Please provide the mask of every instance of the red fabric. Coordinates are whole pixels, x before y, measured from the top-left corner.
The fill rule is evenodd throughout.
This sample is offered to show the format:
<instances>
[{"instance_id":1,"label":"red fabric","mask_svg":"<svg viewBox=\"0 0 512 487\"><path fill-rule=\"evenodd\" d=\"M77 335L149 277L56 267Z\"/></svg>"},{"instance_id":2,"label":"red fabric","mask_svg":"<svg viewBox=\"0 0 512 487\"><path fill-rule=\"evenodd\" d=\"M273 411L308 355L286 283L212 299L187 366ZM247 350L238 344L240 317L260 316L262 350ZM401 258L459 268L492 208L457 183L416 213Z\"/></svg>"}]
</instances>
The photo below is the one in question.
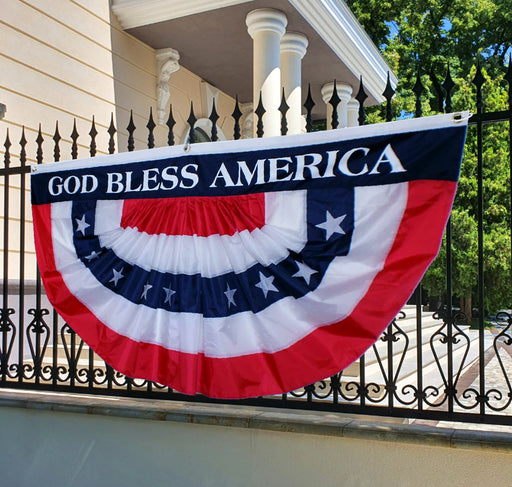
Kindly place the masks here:
<instances>
[{"instance_id":1,"label":"red fabric","mask_svg":"<svg viewBox=\"0 0 512 487\"><path fill-rule=\"evenodd\" d=\"M232 235L238 231L260 229L265 223L265 201L264 194L250 194L248 195L212 197L188 197L157 199L129 200L124 201L121 227L125 228L130 227L149 234L186 235L208 236L213 234Z\"/></svg>"},{"instance_id":2,"label":"red fabric","mask_svg":"<svg viewBox=\"0 0 512 487\"><path fill-rule=\"evenodd\" d=\"M80 302L70 293L55 266L51 236L51 205L33 206L33 212L36 232L36 243L40 267L48 296L63 318L70 323L78 334L105 360L119 371L131 377L141 377L171 386L177 390L189 394L201 393L211 397L239 398L283 393L328 377L347 367L371 346L394 317L415 288L426 268L438 251L455 192L456 183L443 181L417 181L410 182L407 207L394 243L386 260L383 270L379 272L365 295L348 318L336 323L319 328L288 348L272 354L261 353L230 358L213 358L169 350L157 345L136 342L114 332L101 322Z\"/></svg>"}]
</instances>

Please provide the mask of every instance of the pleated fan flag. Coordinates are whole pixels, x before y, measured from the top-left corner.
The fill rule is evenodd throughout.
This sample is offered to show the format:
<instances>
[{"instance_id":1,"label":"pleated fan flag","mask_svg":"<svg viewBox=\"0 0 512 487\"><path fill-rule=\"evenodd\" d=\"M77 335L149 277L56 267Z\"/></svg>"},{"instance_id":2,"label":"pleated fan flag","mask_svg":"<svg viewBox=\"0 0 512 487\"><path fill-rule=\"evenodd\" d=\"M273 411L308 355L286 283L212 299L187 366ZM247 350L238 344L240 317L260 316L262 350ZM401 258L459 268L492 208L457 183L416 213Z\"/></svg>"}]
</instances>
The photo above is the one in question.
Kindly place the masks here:
<instances>
[{"instance_id":1,"label":"pleated fan flag","mask_svg":"<svg viewBox=\"0 0 512 487\"><path fill-rule=\"evenodd\" d=\"M377 339L410 296L439 249L455 193L469 114L463 113L307 134L170 147L34 166L31 179L33 216L38 263L48 298L63 318L105 361L127 376L152 380L187 394L199 393L216 398L239 398L283 393L336 374L361 356Z\"/></svg>"}]
</instances>

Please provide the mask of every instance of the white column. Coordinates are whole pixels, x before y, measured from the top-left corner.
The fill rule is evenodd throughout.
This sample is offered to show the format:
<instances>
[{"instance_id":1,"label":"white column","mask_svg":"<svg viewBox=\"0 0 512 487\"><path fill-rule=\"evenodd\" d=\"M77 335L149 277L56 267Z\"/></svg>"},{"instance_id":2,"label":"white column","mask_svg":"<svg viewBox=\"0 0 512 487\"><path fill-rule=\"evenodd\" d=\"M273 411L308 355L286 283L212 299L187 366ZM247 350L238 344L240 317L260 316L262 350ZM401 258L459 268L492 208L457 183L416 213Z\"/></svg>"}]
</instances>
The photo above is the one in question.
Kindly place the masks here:
<instances>
[{"instance_id":1,"label":"white column","mask_svg":"<svg viewBox=\"0 0 512 487\"><path fill-rule=\"evenodd\" d=\"M306 52L308 44L308 39L303 34L292 32L286 32L281 40L281 80L285 95L286 102L289 107L286 120L287 120L288 134L297 134L302 132L302 100L301 77L301 62Z\"/></svg>"},{"instance_id":2,"label":"white column","mask_svg":"<svg viewBox=\"0 0 512 487\"><path fill-rule=\"evenodd\" d=\"M257 9L249 13L246 18L246 23L249 35L253 38L253 96L254 108L258 106L259 99L261 91L263 105L266 111L263 117L264 136L280 135L280 113L278 109L280 102L281 76L280 69L280 41L285 31L287 23L287 18L282 12L271 9ZM256 136L256 118L253 129Z\"/></svg>"},{"instance_id":3,"label":"white column","mask_svg":"<svg viewBox=\"0 0 512 487\"><path fill-rule=\"evenodd\" d=\"M348 102L347 111L348 128L349 127L358 126L359 124L359 102L353 98Z\"/></svg>"},{"instance_id":4,"label":"white column","mask_svg":"<svg viewBox=\"0 0 512 487\"><path fill-rule=\"evenodd\" d=\"M348 126L347 107L353 88L349 85L336 83L336 87L338 96L341 100L337 107L338 123L337 128L343 128ZM327 109L326 113L327 121L327 128L332 129L332 106L329 102L333 94L334 87L334 83L330 82L322 86L321 91L322 97Z\"/></svg>"}]
</instances>

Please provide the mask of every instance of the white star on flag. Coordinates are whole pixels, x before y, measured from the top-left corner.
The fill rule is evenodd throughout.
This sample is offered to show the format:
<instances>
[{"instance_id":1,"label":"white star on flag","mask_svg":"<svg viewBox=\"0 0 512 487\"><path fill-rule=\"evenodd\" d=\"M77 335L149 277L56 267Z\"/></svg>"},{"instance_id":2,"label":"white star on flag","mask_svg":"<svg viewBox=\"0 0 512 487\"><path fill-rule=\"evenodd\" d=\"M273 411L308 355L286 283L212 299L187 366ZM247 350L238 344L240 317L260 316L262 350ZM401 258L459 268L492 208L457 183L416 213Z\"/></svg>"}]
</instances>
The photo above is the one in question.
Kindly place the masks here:
<instances>
[{"instance_id":1,"label":"white star on flag","mask_svg":"<svg viewBox=\"0 0 512 487\"><path fill-rule=\"evenodd\" d=\"M87 256L84 257L89 261L95 259L99 257L99 254L95 251L94 250Z\"/></svg>"},{"instance_id":2,"label":"white star on flag","mask_svg":"<svg viewBox=\"0 0 512 487\"><path fill-rule=\"evenodd\" d=\"M233 306L237 306L236 305L234 298L234 295L237 290L238 289L230 289L229 282L227 285L227 290L223 293L225 294L228 301L228 307L229 309L232 303Z\"/></svg>"},{"instance_id":3,"label":"white star on flag","mask_svg":"<svg viewBox=\"0 0 512 487\"><path fill-rule=\"evenodd\" d=\"M85 220L85 214L84 214L81 219L74 218L77 224L77 233L78 231L82 232L82 235L85 236L85 231L90 225Z\"/></svg>"},{"instance_id":4,"label":"white star on flag","mask_svg":"<svg viewBox=\"0 0 512 487\"><path fill-rule=\"evenodd\" d=\"M326 234L326 240L328 240L334 233L338 233L344 236L345 232L341 227L341 223L346 218L346 214L339 217L334 218L329 211L326 211L326 221L323 223L315 225L317 227L325 230Z\"/></svg>"},{"instance_id":5,"label":"white star on flag","mask_svg":"<svg viewBox=\"0 0 512 487\"><path fill-rule=\"evenodd\" d=\"M296 264L298 268L298 272L293 275L292 277L300 277L304 278L304 279L309 286L310 282L311 275L317 273L318 271L312 269L305 264L297 261L294 263Z\"/></svg>"},{"instance_id":6,"label":"white star on flag","mask_svg":"<svg viewBox=\"0 0 512 487\"><path fill-rule=\"evenodd\" d=\"M167 303L171 304L171 299L172 297L176 292L169 287L170 288L166 288L164 287L163 289L166 295L166 297L164 301L164 304Z\"/></svg>"},{"instance_id":7,"label":"white star on flag","mask_svg":"<svg viewBox=\"0 0 512 487\"><path fill-rule=\"evenodd\" d=\"M122 278L124 278L124 276L122 273L124 269L122 266L121 270L117 271L116 269L113 269L113 278L108 282L114 282L114 286L116 287L118 283L118 281Z\"/></svg>"},{"instance_id":8,"label":"white star on flag","mask_svg":"<svg viewBox=\"0 0 512 487\"><path fill-rule=\"evenodd\" d=\"M147 299L147 293L153 286L149 284L146 283L144 286L144 289L141 295L141 299Z\"/></svg>"},{"instance_id":9,"label":"white star on flag","mask_svg":"<svg viewBox=\"0 0 512 487\"><path fill-rule=\"evenodd\" d=\"M269 291L279 292L278 291L278 290L273 284L274 276L268 276L270 277L265 276L262 272L259 272L260 282L255 285L255 286L259 288L263 291L264 295L265 299L266 298Z\"/></svg>"}]
</instances>

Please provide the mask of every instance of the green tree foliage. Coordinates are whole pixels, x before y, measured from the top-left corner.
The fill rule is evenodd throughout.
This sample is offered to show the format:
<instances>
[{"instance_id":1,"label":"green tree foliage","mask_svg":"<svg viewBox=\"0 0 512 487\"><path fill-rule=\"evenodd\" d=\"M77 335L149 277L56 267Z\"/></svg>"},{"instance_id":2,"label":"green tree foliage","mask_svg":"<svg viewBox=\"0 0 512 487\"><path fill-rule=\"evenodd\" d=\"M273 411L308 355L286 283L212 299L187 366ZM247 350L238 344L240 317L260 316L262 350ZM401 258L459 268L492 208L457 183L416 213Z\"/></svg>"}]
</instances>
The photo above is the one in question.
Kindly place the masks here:
<instances>
[{"instance_id":1,"label":"green tree foliage","mask_svg":"<svg viewBox=\"0 0 512 487\"><path fill-rule=\"evenodd\" d=\"M415 111L415 97L412 89L419 75L424 88L422 107L423 115L439 113L440 107L436 100L436 90L432 82L433 75L441 84L449 67L455 86L452 92L453 110L470 110L476 114L476 89L473 82L476 72L476 58L482 63L485 82L482 86L485 112L508 110L507 84L504 80L505 55L512 44L512 0L427 0L347 0L348 5L377 45L381 47L387 61L400 80L393 104L394 115L401 117L411 116ZM490 312L512 307L511 271L509 126L507 122L484 125L482 154L483 160L484 220L483 229L485 308ZM478 269L477 180L477 136L475 127L469 127L458 190L452 214L452 257L453 293L460 299L461 307L470 317L472 304L477 296ZM438 297L437 304L446 296L446 248L444 240L439 254L422 281L431 297ZM369 109L368 123L384 121L384 106Z\"/></svg>"}]
</instances>

